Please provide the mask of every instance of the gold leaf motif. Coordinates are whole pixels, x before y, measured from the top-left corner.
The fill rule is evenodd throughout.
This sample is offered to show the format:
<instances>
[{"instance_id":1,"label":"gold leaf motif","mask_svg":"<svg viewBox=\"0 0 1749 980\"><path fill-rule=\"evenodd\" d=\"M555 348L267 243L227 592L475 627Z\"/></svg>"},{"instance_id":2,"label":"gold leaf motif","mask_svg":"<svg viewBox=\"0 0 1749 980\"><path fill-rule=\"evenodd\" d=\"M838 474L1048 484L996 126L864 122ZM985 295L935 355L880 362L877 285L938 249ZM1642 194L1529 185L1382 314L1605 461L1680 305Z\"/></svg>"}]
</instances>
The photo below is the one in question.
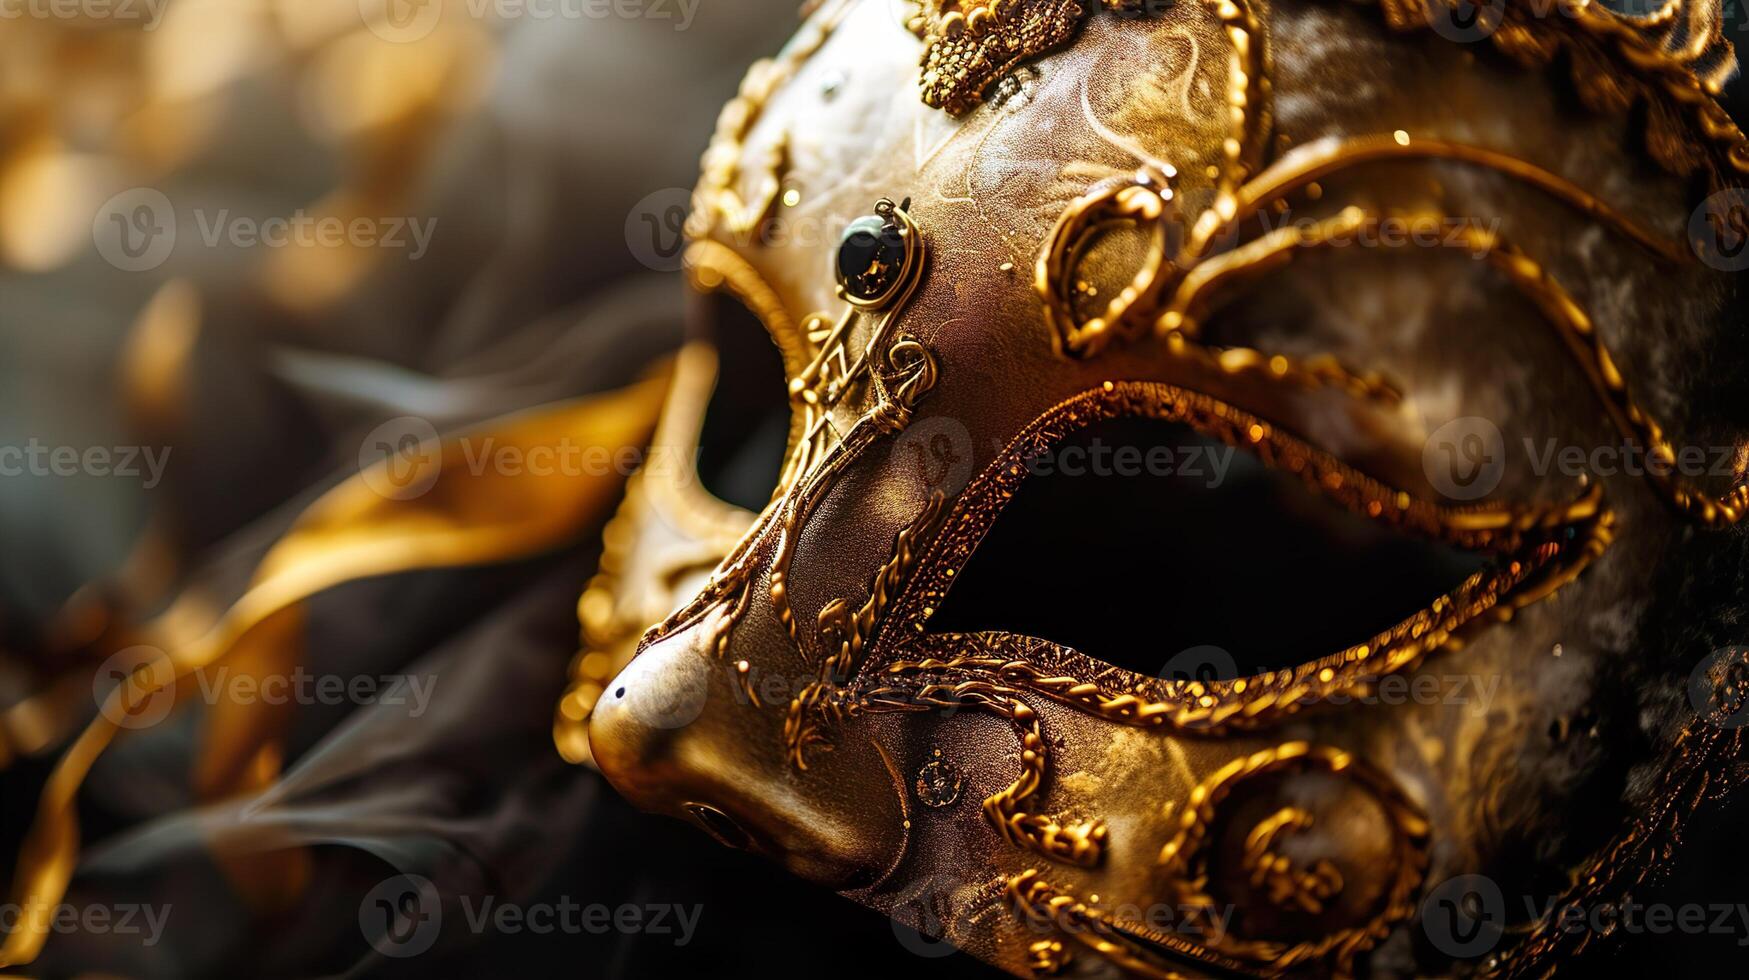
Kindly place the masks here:
<instances>
[{"instance_id":1,"label":"gold leaf motif","mask_svg":"<svg viewBox=\"0 0 1749 980\"><path fill-rule=\"evenodd\" d=\"M907 26L926 42L921 81L923 102L959 117L981 104L985 93L1020 63L1061 48L1074 38L1088 14L1082 0L911 0L917 9ZM1137 0L1118 0L1111 5L1116 9L1130 9Z\"/></svg>"}]
</instances>

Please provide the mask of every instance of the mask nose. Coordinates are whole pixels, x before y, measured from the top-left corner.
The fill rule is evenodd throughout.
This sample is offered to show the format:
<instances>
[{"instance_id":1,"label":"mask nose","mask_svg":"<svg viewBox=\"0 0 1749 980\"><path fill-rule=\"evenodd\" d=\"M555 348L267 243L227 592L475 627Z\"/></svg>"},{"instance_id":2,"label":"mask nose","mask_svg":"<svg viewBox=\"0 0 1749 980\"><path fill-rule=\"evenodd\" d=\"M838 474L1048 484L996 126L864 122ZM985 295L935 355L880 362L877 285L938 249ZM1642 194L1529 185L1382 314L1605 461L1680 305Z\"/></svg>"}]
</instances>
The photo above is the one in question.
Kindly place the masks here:
<instances>
[{"instance_id":1,"label":"mask nose","mask_svg":"<svg viewBox=\"0 0 1749 980\"><path fill-rule=\"evenodd\" d=\"M674 635L645 649L608 685L589 722L589 740L596 764L617 790L642 809L681 815L683 801L674 798L691 780L687 758L700 751L698 736L689 730L699 723L711 698L711 661L693 646L697 629Z\"/></svg>"},{"instance_id":2,"label":"mask nose","mask_svg":"<svg viewBox=\"0 0 1749 980\"><path fill-rule=\"evenodd\" d=\"M703 621L646 647L607 687L590 720L590 745L597 765L614 788L640 809L687 820L725 845L757 852L778 860L799 876L837 888L849 887L891 864L895 843L890 830L903 822L882 763L852 744L822 756L802 780L790 766L781 741L784 702L753 704L728 665L709 650L712 620L708 615ZM845 793L852 788L867 787L864 793Z\"/></svg>"}]
</instances>

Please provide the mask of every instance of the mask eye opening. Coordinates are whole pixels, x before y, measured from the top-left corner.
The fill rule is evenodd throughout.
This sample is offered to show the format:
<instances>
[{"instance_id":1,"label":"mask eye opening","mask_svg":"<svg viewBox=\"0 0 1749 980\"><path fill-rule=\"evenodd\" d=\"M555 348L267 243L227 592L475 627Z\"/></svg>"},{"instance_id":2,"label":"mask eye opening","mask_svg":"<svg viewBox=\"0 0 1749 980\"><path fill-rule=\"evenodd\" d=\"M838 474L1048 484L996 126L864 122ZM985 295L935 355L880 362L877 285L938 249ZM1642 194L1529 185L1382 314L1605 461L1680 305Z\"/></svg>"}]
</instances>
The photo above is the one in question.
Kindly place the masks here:
<instances>
[{"instance_id":1,"label":"mask eye opening","mask_svg":"<svg viewBox=\"0 0 1749 980\"><path fill-rule=\"evenodd\" d=\"M1298 666L1375 636L1453 591L1488 566L1490 558L1375 522L1309 490L1298 477L1184 424L1139 415L1090 422L1029 462L1026 477L990 527L928 622L931 633L1003 632L1046 639L1126 670L1167 678L1195 660L1189 679L1224 680ZM1052 576L1038 577L1038 568L1056 569Z\"/></svg>"},{"instance_id":2,"label":"mask eye opening","mask_svg":"<svg viewBox=\"0 0 1749 980\"><path fill-rule=\"evenodd\" d=\"M809 349L793 318L753 267L726 246L703 240L688 248L685 267L692 292L687 333L694 343L711 349L709 396L693 408L696 442L693 462L700 485L714 498L742 510L757 512L771 499L783 467L800 436L800 417L793 411L788 395L788 381L808 363Z\"/></svg>"},{"instance_id":3,"label":"mask eye opening","mask_svg":"<svg viewBox=\"0 0 1749 980\"><path fill-rule=\"evenodd\" d=\"M1072 677L1120 680L1125 689L1166 691L1174 683L1159 672L1174 651L1153 627L1174 622L1159 590L1138 592L1130 605L1105 618L1134 630L1103 661L1063 644L1062 638L1018 633L1013 623L970 623L950 605L973 570L974 556L988 552L988 537L1036 470L1031 461L1050 454L1097 421L1138 417L1185 426L1236 451L1249 451L1267 471L1290 474L1311 497L1403 536L1456 549L1460 561L1480 562L1481 568L1451 591L1425 597L1429 603L1377 635L1354 637L1354 645L1287 656L1267 650L1284 669L1272 671L1235 663L1233 688L1298 684L1301 677L1336 687L1402 669L1464 630L1500 619L1495 614L1539 600L1569 583L1612 544L1615 522L1596 485L1568 500L1447 505L1414 496L1378 481L1268 421L1203 393L1151 381L1109 382L1063 401L1034 420L962 492L939 534L879 631L863 673L940 655L944 645L1057 650ZM988 609L1002 613L1049 608L1069 611L1072 622L1102 622L1088 611L1083 597L1098 594L1087 569L1099 570L1090 558L1062 560L1032 593L998 588ZM1153 550L1193 572L1203 571L1196 558L1175 539ZM1266 594L1236 622L1283 618ZM1004 568L1041 566L1034 555L1025 560L995 561ZM1097 513L1101 507L1081 501L1080 512Z\"/></svg>"},{"instance_id":4,"label":"mask eye opening","mask_svg":"<svg viewBox=\"0 0 1749 980\"><path fill-rule=\"evenodd\" d=\"M761 321L731 294L721 292L700 298L707 311L710 346L714 352L714 377L698 418L696 468L701 487L719 500L752 513L763 509L776 489L794 437L794 415L787 393L787 382L777 350L768 342Z\"/></svg>"}]
</instances>

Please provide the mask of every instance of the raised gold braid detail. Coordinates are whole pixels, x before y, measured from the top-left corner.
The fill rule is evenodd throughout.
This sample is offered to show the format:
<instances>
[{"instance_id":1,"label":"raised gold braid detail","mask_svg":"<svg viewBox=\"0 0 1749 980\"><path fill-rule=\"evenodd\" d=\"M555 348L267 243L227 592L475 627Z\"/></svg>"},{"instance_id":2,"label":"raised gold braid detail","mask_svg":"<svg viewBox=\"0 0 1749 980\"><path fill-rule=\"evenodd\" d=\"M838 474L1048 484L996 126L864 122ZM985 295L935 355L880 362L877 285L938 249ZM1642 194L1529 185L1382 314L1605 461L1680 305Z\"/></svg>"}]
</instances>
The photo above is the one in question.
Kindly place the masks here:
<instances>
[{"instance_id":1,"label":"raised gold braid detail","mask_svg":"<svg viewBox=\"0 0 1749 980\"><path fill-rule=\"evenodd\" d=\"M839 288L848 306L799 370L794 369L789 391L799 410L799 423L792 424L790 452L773 499L695 599L644 634L641 647L716 612L709 645L719 658L725 656L731 635L750 607L759 549L772 533L778 534L767 591L776 615L805 659L809 654L799 634L788 598L788 575L796 544L812 512L840 474L875 442L908 426L916 404L932 390L940 375L933 353L912 335L896 332L897 321L919 284L927 259L927 241L904 207L882 199L875 211L899 224L907 246L902 278L881 306L857 305ZM756 273L744 263L721 263L714 273L733 288L736 269L743 274L738 293L749 303L759 302ZM833 425L831 413L854 395L873 402L842 436ZM866 342L853 361L849 357L850 334L860 312L876 318ZM689 258L724 257L724 248L700 241L688 253ZM751 694L751 680L744 664L736 664L743 690ZM789 366L790 349L779 339ZM817 313L808 324L826 319Z\"/></svg>"},{"instance_id":2,"label":"raised gold braid detail","mask_svg":"<svg viewBox=\"0 0 1749 980\"><path fill-rule=\"evenodd\" d=\"M1615 209L1594 194L1555 173L1507 153L1461 142L1393 133L1318 139L1290 149L1238 189L1234 213L1219 234L1236 234L1239 223L1317 181L1338 172L1369 163L1402 160L1444 160L1486 168L1542 192L1609 227L1663 261L1679 265L1693 261L1681 243L1654 232Z\"/></svg>"},{"instance_id":3,"label":"raised gold braid detail","mask_svg":"<svg viewBox=\"0 0 1749 980\"><path fill-rule=\"evenodd\" d=\"M933 354L915 337L902 333L895 336L897 322L921 280L928 250L924 235L904 206L885 199L876 204L876 214L898 225L906 247L900 280L879 307L856 301L840 286L837 294L846 305L833 326L818 330L819 344L813 360L789 382L791 400L803 422L780 481L783 518L768 591L774 613L804 657L808 655L789 601L788 578L796 544L812 511L841 471L878 437L903 430L910 422L915 405L933 389L940 375ZM865 389L872 394L874 405L840 438L831 419L834 410L854 393ZM851 359L851 333L861 313L876 318L864 347ZM829 321L825 314L815 314L809 322L816 325Z\"/></svg>"},{"instance_id":4,"label":"raised gold braid detail","mask_svg":"<svg viewBox=\"0 0 1749 980\"><path fill-rule=\"evenodd\" d=\"M1538 261L1481 228L1466 229L1472 248L1485 249L1488 260L1537 304L1554 326L1600 396L1618 430L1646 448L1655 464L1647 467L1646 479L1663 492L1672 507L1707 529L1723 529L1739 523L1749 511L1749 481L1741 482L1715 499L1676 475L1677 454L1661 426L1633 398L1625 379L1586 311Z\"/></svg>"},{"instance_id":5,"label":"raised gold braid detail","mask_svg":"<svg viewBox=\"0 0 1749 980\"><path fill-rule=\"evenodd\" d=\"M1233 219L1239 189L1251 172L1261 164L1269 126L1270 63L1266 38L1250 0L1203 0L1221 22L1231 45L1226 103L1231 130L1223 145L1224 163L1219 172L1214 203L1196 221L1185 249L1185 258L1192 262L1206 253L1218 231Z\"/></svg>"},{"instance_id":6,"label":"raised gold braid detail","mask_svg":"<svg viewBox=\"0 0 1749 980\"><path fill-rule=\"evenodd\" d=\"M1177 935L1163 933L1140 924L1125 922L1050 883L1038 869L1029 869L1009 879L1005 893L1018 912L1037 925L1051 927L1131 974L1162 980L1186 980L1207 975L1203 968L1212 967L1231 974L1248 975L1255 972L1245 963L1210 950Z\"/></svg>"},{"instance_id":7,"label":"raised gold braid detail","mask_svg":"<svg viewBox=\"0 0 1749 980\"><path fill-rule=\"evenodd\" d=\"M1303 832L1315 826L1315 817L1308 811L1296 806L1282 808L1256 825L1246 837L1241 869L1248 874L1250 883L1254 888L1265 889L1270 901L1279 907L1315 915L1324 911L1326 902L1342 892L1346 882L1338 870L1326 859L1318 859L1309 870L1301 870L1290 856L1281 853L1277 847L1279 840L1291 833Z\"/></svg>"},{"instance_id":8,"label":"raised gold braid detail","mask_svg":"<svg viewBox=\"0 0 1749 980\"><path fill-rule=\"evenodd\" d=\"M997 634L928 636L905 645L905 653L926 654L937 646L962 650L971 643L978 653L893 661L878 668L880 679L920 676L985 676L1011 686L1030 690L1117 724L1199 735L1267 728L1311 706L1365 695L1380 678L1412 668L1437 650L1459 643L1467 632L1485 623L1505 620L1571 581L1614 540L1611 520L1599 521L1569 554L1553 543L1541 545L1529 560L1511 562L1503 571L1476 573L1456 591L1368 642L1295 668L1226 681L1155 681L1132 677L1122 686L1051 671L1035 662L1025 646L1050 647L1046 642Z\"/></svg>"},{"instance_id":9,"label":"raised gold braid detail","mask_svg":"<svg viewBox=\"0 0 1749 980\"><path fill-rule=\"evenodd\" d=\"M1012 722L1021 738L1020 774L1012 784L987 798L983 804L984 816L1006 842L1054 860L1083 867L1093 867L1102 860L1109 832L1099 819L1064 823L1059 818L1027 812L1024 806L1042 786L1048 768L1049 752L1039 714L1018 697L1018 692L978 679L950 685L938 684L886 688L872 691L844 707L847 717L863 712L917 711L969 707L993 713Z\"/></svg>"},{"instance_id":10,"label":"raised gold braid detail","mask_svg":"<svg viewBox=\"0 0 1749 980\"><path fill-rule=\"evenodd\" d=\"M1032 868L1010 878L1006 893L1018 912L1035 922L1053 927L1133 974L1165 980L1187 976L1179 968L1213 968L1232 973L1284 973L1323 960L1336 976L1352 976L1353 960L1388 936L1391 929L1414 916L1414 898L1427 869L1431 828L1425 814L1386 777L1343 750L1290 741L1233 761L1194 789L1178 817L1180 829L1162 850L1161 861L1179 901L1201 918L1206 945L1130 922L1090 905L1046 881L1040 871ZM1222 802L1237 784L1260 775L1317 769L1352 780L1376 799L1392 826L1395 863L1389 890L1381 897L1372 918L1360 926L1335 931L1319 939L1290 944L1240 938L1224 930L1220 917L1212 912L1218 901L1205 893L1208 880L1208 831Z\"/></svg>"},{"instance_id":11,"label":"raised gold braid detail","mask_svg":"<svg viewBox=\"0 0 1749 980\"><path fill-rule=\"evenodd\" d=\"M836 599L822 610L818 618L821 649L826 652L819 665L819 677L795 696L787 711L783 735L786 752L795 767L806 770L806 752L812 746L829 744L819 729L819 715L830 712L837 691L853 673L875 626L880 623L889 604L908 580L920 555L921 545L932 538L946 512L944 496L933 493L914 522L898 534L890 560L875 574L866 602L853 614L848 599Z\"/></svg>"},{"instance_id":12,"label":"raised gold braid detail","mask_svg":"<svg viewBox=\"0 0 1749 980\"><path fill-rule=\"evenodd\" d=\"M1611 15L1578 3L1579 27L1557 27L1549 30L1570 30L1598 41L1595 46L1536 38L1536 31L1513 29L1496 38L1496 45L1528 64L1544 64L1565 46L1572 52L1576 72L1585 59L1598 54L1608 64L1625 64L1635 77L1629 81L1637 90L1613 84L1607 67L1596 70L1591 86L1580 80L1581 92L1594 107L1624 110L1641 99L1649 106L1648 145L1655 159L1670 170L1688 174L1706 161L1688 150L1679 124L1673 123L1670 105L1683 112L1692 110L1704 138L1724 152L1731 167L1738 173L1749 171L1749 151L1745 151L1743 136L1713 100L1717 90L1697 81L1686 60L1647 44L1643 33ZM1101 914L1043 884L1036 872L1027 872L1010 883L1018 907L1094 927L1070 934L1124 967L1157 976L1175 976L1172 970L1154 966L1121 925L1101 921ZM1535 262L1501 244L1488 250L1489 259L1530 293L1533 285L1552 306L1568 305L1579 317L1562 314L1571 334L1590 338L1593 358L1603 379L1619 382L1621 376L1592 331L1588 320ZM1019 61L1064 43L1065 39L1047 42L1043 34L1019 45L1026 53L1001 61L987 58L989 51L975 52L989 63L985 67L970 71L975 62L969 53L959 66L967 69L965 80L932 101L927 95L931 82L925 78L926 100L957 114L969 110L995 78ZM1699 502L1698 498L1677 505L1705 521L1736 520L1732 510L1742 511L1742 487L1722 501ZM1613 411L1656 439L1662 436L1655 423L1635 408L1627 396L1625 383L1612 388L1617 403ZM1588 525L1595 532L1578 554L1593 557L1608 545L1610 517L1599 509L1595 493L1588 498L1596 523ZM999 684L973 678L950 686L932 685L924 690L986 690L992 703L1004 696L1025 707ZM1182 355L1219 358L1226 352L1207 352L1189 338L1193 336L1168 327L1163 338ZM1564 563L1553 577L1539 583L1534 591L1541 596L1569 580L1589 558ZM1240 213L1244 201L1236 189L1232 199L1232 215L1223 215L1219 197L1215 210L1198 217L1214 231ZM1262 364L1282 376L1287 362L1255 352L1245 352L1242 356L1254 371ZM1327 370L1315 383L1344 383L1348 378L1339 370ZM838 703L847 710L884 710L879 702ZM1381 6L1399 14L1414 0L1382 0ZM1235 109L1235 119L1250 120L1251 101ZM1257 148L1261 142L1244 136L1237 141L1242 149ZM1297 243L1269 253L1271 259L1278 258L1301 246ZM1246 275L1245 262L1239 261L1229 271L1237 278ZM918 694L911 691L892 696L915 702ZM1398 18L1398 29L1417 27L1417 23ZM1212 233L1202 240L1212 243L1218 236ZM1514 964L1521 966L1538 957L1529 957ZM950 105L956 91L963 101ZM952 700L954 704L968 703L964 696ZM1376 936L1382 936L1388 927L1380 926ZM1715 742L1728 739L1713 732ZM1534 601L1534 596L1523 596L1524 601ZM1715 508L1709 518L1707 504ZM1425 23L1417 10L1416 21ZM1011 10L1017 3L1001 5ZM1266 82L1266 72L1257 76ZM1267 127L1258 124L1256 133ZM989 77L975 77L985 71ZM1211 281L1225 278L1211 275Z\"/></svg>"},{"instance_id":13,"label":"raised gold braid detail","mask_svg":"<svg viewBox=\"0 0 1749 980\"><path fill-rule=\"evenodd\" d=\"M1153 177L1139 175L1135 184L1108 183L1072 203L1061 215L1035 267L1035 287L1044 302L1044 317L1060 350L1072 356L1091 357L1117 338L1132 339L1143 333L1156 313L1157 294L1175 277L1167 276L1167 210L1173 191L1158 185ZM1255 374L1309 388L1333 387L1362 399L1393 405L1401 401L1401 392L1376 373L1362 373L1345 366L1332 356L1322 356L1303 363L1281 354L1267 355L1254 349L1238 347L1217 350L1189 341L1195 330L1179 329L1167 337L1166 351L1172 358L1193 362L1206 369L1235 376ZM1136 221L1151 232L1148 252L1130 285L1109 301L1101 314L1084 321L1078 318L1072 298L1080 256L1092 233L1114 221ZM1256 254L1265 247L1255 242L1195 264L1182 273L1178 295L1161 319L1183 328L1190 311L1225 280L1266 270L1276 256Z\"/></svg>"}]
</instances>

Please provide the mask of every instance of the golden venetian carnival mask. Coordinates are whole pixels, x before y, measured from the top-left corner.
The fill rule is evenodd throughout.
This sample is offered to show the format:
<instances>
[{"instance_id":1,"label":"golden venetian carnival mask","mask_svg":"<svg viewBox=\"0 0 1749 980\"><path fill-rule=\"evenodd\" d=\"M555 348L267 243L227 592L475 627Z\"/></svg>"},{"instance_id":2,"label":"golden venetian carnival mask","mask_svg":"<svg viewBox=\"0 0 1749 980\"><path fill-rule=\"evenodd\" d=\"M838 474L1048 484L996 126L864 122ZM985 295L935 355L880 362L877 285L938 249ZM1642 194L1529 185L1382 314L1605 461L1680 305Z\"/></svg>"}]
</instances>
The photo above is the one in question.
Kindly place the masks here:
<instances>
[{"instance_id":1,"label":"golden venetian carnival mask","mask_svg":"<svg viewBox=\"0 0 1749 980\"><path fill-rule=\"evenodd\" d=\"M1734 780L1739 738L1743 545L1745 351L1722 326L1745 229L1738 191L1749 147L1714 99L1734 65L1714 7L1676 2L1628 13L1587 4L1148 0L826 0L781 55L756 65L718 124L688 225L697 340L682 356L653 467L638 477L582 606L586 642L556 724L560 745L645 809L681 818L1020 975L1543 974L1598 938L1516 910L1603 901L1644 877L1694 806ZM760 321L777 350L744 330Z\"/></svg>"}]
</instances>

